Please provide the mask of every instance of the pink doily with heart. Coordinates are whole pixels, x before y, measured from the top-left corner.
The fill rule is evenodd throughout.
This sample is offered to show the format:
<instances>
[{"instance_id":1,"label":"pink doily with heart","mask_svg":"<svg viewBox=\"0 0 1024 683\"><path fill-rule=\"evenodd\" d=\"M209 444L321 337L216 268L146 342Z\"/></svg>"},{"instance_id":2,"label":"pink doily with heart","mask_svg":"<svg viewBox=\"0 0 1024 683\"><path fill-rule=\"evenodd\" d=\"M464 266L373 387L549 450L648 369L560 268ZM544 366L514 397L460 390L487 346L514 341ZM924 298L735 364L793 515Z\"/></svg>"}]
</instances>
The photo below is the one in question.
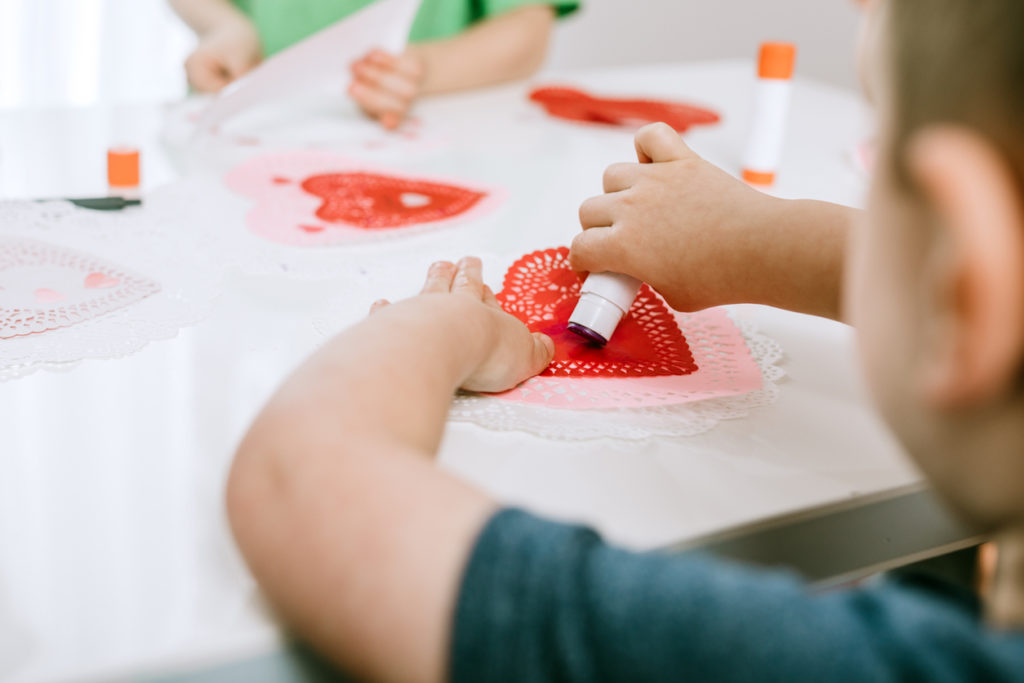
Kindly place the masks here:
<instances>
[{"instance_id":1,"label":"pink doily with heart","mask_svg":"<svg viewBox=\"0 0 1024 683\"><path fill-rule=\"evenodd\" d=\"M492 395L462 394L455 399L450 416L453 420L473 422L492 429L526 431L550 438L579 439L604 437L641 438L657 435L692 435L709 429L722 420L744 416L753 408L773 402L777 392L775 382L785 374L775 365L782 355L778 345L746 325L738 324L724 307L692 313L674 313L652 289L645 287L607 346L593 347L565 330L565 324L579 296L580 280L568 265L568 248L535 251L517 260L507 271L499 300L505 309L525 322L534 331L545 331L555 340L555 360L549 370L504 393Z\"/></svg>"},{"instance_id":2,"label":"pink doily with heart","mask_svg":"<svg viewBox=\"0 0 1024 683\"><path fill-rule=\"evenodd\" d=\"M243 163L226 174L224 181L230 189L254 202L244 218L251 233L270 241L290 246L323 247L376 240L419 232L477 218L493 210L505 198L501 191L452 180L420 177L374 168L331 153L311 151L293 151L260 156Z\"/></svg>"},{"instance_id":3,"label":"pink doily with heart","mask_svg":"<svg viewBox=\"0 0 1024 683\"><path fill-rule=\"evenodd\" d=\"M121 266L106 262L84 253L29 239L0 237L0 340L30 334L40 334L53 329L74 325L103 315L141 300L161 290L158 283Z\"/></svg>"}]
</instances>

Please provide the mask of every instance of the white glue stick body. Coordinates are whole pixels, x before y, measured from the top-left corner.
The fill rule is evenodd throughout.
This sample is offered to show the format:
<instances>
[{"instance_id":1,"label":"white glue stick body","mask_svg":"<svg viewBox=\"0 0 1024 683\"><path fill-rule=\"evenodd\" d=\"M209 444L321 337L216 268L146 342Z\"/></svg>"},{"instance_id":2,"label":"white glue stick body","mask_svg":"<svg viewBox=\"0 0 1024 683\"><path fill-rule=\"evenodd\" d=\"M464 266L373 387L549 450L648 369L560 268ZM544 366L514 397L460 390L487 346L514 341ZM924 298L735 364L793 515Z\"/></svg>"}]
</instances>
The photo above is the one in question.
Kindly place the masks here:
<instances>
[{"instance_id":1,"label":"white glue stick body","mask_svg":"<svg viewBox=\"0 0 1024 683\"><path fill-rule=\"evenodd\" d=\"M606 272L589 274L581 287L581 296L569 320L568 329L589 341L603 346L608 342L620 322L632 305L642 284L640 280L627 275Z\"/></svg>"},{"instance_id":2,"label":"white glue stick body","mask_svg":"<svg viewBox=\"0 0 1024 683\"><path fill-rule=\"evenodd\" d=\"M792 79L796 53L795 45L788 43L764 43L760 49L758 73L758 81L756 87L751 132L742 170L742 178L750 184L768 186L774 183L782 152L791 95Z\"/></svg>"}]
</instances>

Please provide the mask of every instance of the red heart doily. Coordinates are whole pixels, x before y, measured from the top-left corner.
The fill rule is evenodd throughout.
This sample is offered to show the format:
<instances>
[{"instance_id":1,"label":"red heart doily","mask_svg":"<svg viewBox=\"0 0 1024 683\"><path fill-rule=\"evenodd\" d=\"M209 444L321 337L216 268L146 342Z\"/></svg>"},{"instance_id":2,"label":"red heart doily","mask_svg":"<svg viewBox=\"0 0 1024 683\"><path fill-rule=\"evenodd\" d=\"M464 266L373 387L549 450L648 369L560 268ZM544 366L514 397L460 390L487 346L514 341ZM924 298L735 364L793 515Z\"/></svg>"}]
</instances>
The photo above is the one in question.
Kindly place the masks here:
<instances>
[{"instance_id":1,"label":"red heart doily","mask_svg":"<svg viewBox=\"0 0 1024 683\"><path fill-rule=\"evenodd\" d=\"M674 316L659 296L646 285L642 287L637 299L607 345L602 348L589 343L567 329L568 320L579 298L581 280L568 264L568 247L533 252L520 258L506 272L502 291L496 296L504 309L521 320L533 331L548 334L555 343L554 361L541 375L581 377L646 377L689 374L698 370L688 344Z\"/></svg>"},{"instance_id":2,"label":"red heart doily","mask_svg":"<svg viewBox=\"0 0 1024 683\"><path fill-rule=\"evenodd\" d=\"M550 115L569 120L616 125L640 123L665 122L680 133L695 125L706 125L720 122L720 117L716 112L684 103L643 99L620 99L594 96L577 89L562 87L541 87L530 92L530 99L544 107Z\"/></svg>"},{"instance_id":3,"label":"red heart doily","mask_svg":"<svg viewBox=\"0 0 1024 683\"><path fill-rule=\"evenodd\" d=\"M308 178L300 184L303 190L324 200L315 215L326 222L341 222L370 230L389 229L441 220L466 212L483 198L486 194L451 185L362 172L320 174Z\"/></svg>"}]
</instances>

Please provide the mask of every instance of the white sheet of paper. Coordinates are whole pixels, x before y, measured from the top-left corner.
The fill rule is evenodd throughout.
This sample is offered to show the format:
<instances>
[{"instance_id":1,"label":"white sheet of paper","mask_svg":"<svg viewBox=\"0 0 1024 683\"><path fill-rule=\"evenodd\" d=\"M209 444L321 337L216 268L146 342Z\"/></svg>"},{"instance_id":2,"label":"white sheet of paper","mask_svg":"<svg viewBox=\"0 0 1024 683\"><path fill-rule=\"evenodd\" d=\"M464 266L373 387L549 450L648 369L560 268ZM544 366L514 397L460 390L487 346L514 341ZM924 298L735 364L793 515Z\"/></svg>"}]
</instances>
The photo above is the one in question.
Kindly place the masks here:
<instances>
[{"instance_id":1,"label":"white sheet of paper","mask_svg":"<svg viewBox=\"0 0 1024 683\"><path fill-rule=\"evenodd\" d=\"M271 57L251 72L228 86L214 99L198 121L196 131L207 131L243 110L258 104L292 94L310 91L327 86L344 95L351 80L350 65L372 49L377 48L396 54L404 49L421 0L377 0L368 6Z\"/></svg>"}]
</instances>

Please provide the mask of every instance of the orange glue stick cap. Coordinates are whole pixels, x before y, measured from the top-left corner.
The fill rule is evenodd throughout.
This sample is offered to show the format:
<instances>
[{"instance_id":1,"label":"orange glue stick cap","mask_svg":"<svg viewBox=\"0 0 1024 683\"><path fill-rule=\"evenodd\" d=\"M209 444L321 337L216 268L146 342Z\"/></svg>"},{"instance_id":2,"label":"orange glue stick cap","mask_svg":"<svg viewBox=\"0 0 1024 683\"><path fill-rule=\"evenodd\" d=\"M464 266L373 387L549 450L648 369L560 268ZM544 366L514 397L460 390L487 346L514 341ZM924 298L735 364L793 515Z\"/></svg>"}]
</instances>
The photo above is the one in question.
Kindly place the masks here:
<instances>
[{"instance_id":1,"label":"orange glue stick cap","mask_svg":"<svg viewBox=\"0 0 1024 683\"><path fill-rule=\"evenodd\" d=\"M765 172L748 169L742 169L742 176L743 180L751 184L755 185L770 186L774 184L775 180L775 172Z\"/></svg>"},{"instance_id":2,"label":"orange glue stick cap","mask_svg":"<svg viewBox=\"0 0 1024 683\"><path fill-rule=\"evenodd\" d=\"M132 147L111 147L107 153L107 167L108 185L112 187L129 188L137 188L140 183L140 172L139 149Z\"/></svg>"},{"instance_id":3,"label":"orange glue stick cap","mask_svg":"<svg viewBox=\"0 0 1024 683\"><path fill-rule=\"evenodd\" d=\"M768 79L787 80L792 78L794 70L797 48L793 43L771 42L765 42L760 49L758 74L760 78Z\"/></svg>"}]
</instances>

